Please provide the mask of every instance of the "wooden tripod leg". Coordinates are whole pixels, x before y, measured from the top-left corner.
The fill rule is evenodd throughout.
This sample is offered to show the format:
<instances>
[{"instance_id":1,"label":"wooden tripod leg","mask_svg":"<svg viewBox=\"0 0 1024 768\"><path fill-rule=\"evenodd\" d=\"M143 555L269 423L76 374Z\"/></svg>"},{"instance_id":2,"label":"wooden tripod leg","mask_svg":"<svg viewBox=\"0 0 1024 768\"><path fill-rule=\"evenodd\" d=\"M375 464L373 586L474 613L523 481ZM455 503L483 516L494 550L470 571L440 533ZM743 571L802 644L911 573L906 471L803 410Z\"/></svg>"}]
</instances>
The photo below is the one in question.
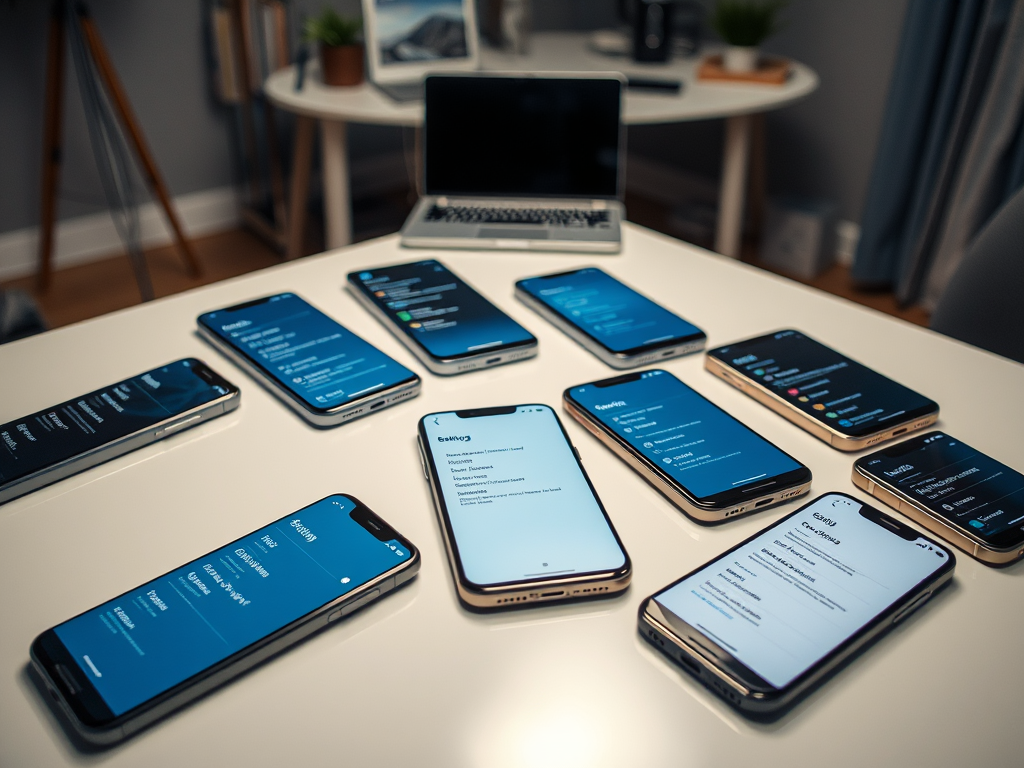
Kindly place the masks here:
<instances>
[{"instance_id":1,"label":"wooden tripod leg","mask_svg":"<svg viewBox=\"0 0 1024 768\"><path fill-rule=\"evenodd\" d=\"M79 9L79 21L90 53L129 138L133 144L146 176L168 219L191 276L196 277L201 273L199 264L174 210L168 192L136 118L92 19Z\"/></svg>"},{"instance_id":2,"label":"wooden tripod leg","mask_svg":"<svg viewBox=\"0 0 1024 768\"><path fill-rule=\"evenodd\" d=\"M57 196L61 164L61 133L64 61L64 18L62 4L59 0L54 1L49 25L44 133L42 167L39 263L37 285L40 291L48 288L52 275L52 259Z\"/></svg>"},{"instance_id":3,"label":"wooden tripod leg","mask_svg":"<svg viewBox=\"0 0 1024 768\"><path fill-rule=\"evenodd\" d=\"M303 256L304 232L312 156L314 125L314 118L298 114L295 124L295 140L290 197L290 209L287 219L287 231L286 258L290 260Z\"/></svg>"}]
</instances>

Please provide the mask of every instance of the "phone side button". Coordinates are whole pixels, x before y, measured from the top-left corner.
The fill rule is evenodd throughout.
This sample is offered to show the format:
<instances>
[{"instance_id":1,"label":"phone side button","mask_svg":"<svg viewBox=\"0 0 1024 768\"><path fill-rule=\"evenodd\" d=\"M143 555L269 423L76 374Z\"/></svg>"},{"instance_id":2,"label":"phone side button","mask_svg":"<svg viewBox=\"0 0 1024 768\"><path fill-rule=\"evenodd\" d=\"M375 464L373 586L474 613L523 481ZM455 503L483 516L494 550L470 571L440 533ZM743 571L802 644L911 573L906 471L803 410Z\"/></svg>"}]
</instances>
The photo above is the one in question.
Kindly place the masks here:
<instances>
[{"instance_id":1,"label":"phone side button","mask_svg":"<svg viewBox=\"0 0 1024 768\"><path fill-rule=\"evenodd\" d=\"M363 596L342 608L339 613L341 617L346 616L357 610L380 596L381 592L379 588L375 588Z\"/></svg>"},{"instance_id":2,"label":"phone side button","mask_svg":"<svg viewBox=\"0 0 1024 768\"><path fill-rule=\"evenodd\" d=\"M893 623L895 625L899 623L910 615L928 600L932 594L931 592L927 592L915 600L909 605L894 616Z\"/></svg>"},{"instance_id":3,"label":"phone side button","mask_svg":"<svg viewBox=\"0 0 1024 768\"><path fill-rule=\"evenodd\" d=\"M203 414L196 414L186 419L170 425L156 432L157 437L164 435L177 430L201 419Z\"/></svg>"}]
</instances>

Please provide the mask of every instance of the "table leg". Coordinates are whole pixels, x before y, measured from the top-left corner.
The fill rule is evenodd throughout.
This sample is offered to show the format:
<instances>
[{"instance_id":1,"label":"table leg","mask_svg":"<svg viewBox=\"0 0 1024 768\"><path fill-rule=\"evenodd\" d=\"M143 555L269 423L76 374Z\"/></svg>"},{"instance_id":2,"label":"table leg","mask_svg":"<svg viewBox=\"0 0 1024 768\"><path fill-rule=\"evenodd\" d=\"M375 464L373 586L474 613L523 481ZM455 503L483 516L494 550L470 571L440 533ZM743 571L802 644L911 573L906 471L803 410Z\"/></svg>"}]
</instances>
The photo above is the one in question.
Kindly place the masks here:
<instances>
[{"instance_id":1,"label":"table leg","mask_svg":"<svg viewBox=\"0 0 1024 768\"><path fill-rule=\"evenodd\" d=\"M302 115L296 117L290 201L290 209L286 220L287 226L286 258L290 260L304 256L304 239L313 141L314 118Z\"/></svg>"},{"instance_id":2,"label":"table leg","mask_svg":"<svg viewBox=\"0 0 1024 768\"><path fill-rule=\"evenodd\" d=\"M742 233L745 187L748 168L752 122L752 115L739 115L726 118L726 130L715 244L715 251L735 259L739 259Z\"/></svg>"},{"instance_id":3,"label":"table leg","mask_svg":"<svg viewBox=\"0 0 1024 768\"><path fill-rule=\"evenodd\" d=\"M321 120L322 175L323 181L324 209L326 249L332 249L341 247L352 243L351 212L347 142L347 125L339 121Z\"/></svg>"}]
</instances>

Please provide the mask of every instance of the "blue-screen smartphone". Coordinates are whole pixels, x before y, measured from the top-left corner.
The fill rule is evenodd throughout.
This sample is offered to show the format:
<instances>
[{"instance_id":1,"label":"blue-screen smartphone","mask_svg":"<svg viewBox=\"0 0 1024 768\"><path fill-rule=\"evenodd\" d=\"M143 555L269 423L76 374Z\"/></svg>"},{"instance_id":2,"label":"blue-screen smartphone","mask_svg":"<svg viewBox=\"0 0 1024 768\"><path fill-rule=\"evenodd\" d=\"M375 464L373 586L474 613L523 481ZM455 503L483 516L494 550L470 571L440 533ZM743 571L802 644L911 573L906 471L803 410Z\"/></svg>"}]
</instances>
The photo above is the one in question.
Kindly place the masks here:
<instances>
[{"instance_id":1,"label":"blue-screen smartphone","mask_svg":"<svg viewBox=\"0 0 1024 768\"><path fill-rule=\"evenodd\" d=\"M622 369L637 367L657 360L675 357L703 349L707 338L703 331L598 268L588 267L571 271L519 280L516 284L516 296L610 366Z\"/></svg>"},{"instance_id":2,"label":"blue-screen smartphone","mask_svg":"<svg viewBox=\"0 0 1024 768\"><path fill-rule=\"evenodd\" d=\"M664 370L648 370L573 387L564 391L563 402L568 412L684 512L702 522L716 522L786 501L810 491L811 470Z\"/></svg>"},{"instance_id":3,"label":"blue-screen smartphone","mask_svg":"<svg viewBox=\"0 0 1024 768\"><path fill-rule=\"evenodd\" d=\"M605 595L625 590L631 576L630 561L554 410L544 405L523 405L427 414L419 423L419 442L426 477L432 489L458 593L464 602L474 608L502 608L526 603Z\"/></svg>"},{"instance_id":4,"label":"blue-screen smartphone","mask_svg":"<svg viewBox=\"0 0 1024 768\"><path fill-rule=\"evenodd\" d=\"M644 638L734 707L751 714L770 715L785 710L851 655L906 618L952 579L956 561L951 551L907 525L845 494L829 493L819 497L642 602L639 612L639 631Z\"/></svg>"},{"instance_id":5,"label":"blue-screen smartphone","mask_svg":"<svg viewBox=\"0 0 1024 768\"><path fill-rule=\"evenodd\" d=\"M421 382L417 375L338 323L294 293L280 293L200 315L197 320L200 333L309 422L317 426L332 426L351 420L418 394Z\"/></svg>"},{"instance_id":6,"label":"blue-screen smartphone","mask_svg":"<svg viewBox=\"0 0 1024 768\"><path fill-rule=\"evenodd\" d=\"M239 389L197 359L187 358L152 370L4 424L0 424L0 504L237 408L240 398Z\"/></svg>"},{"instance_id":7,"label":"blue-screen smartphone","mask_svg":"<svg viewBox=\"0 0 1024 768\"><path fill-rule=\"evenodd\" d=\"M455 374L529 358L537 354L537 341L535 337L437 260L430 260L357 271L348 274L348 282L355 296L432 371L439 374Z\"/></svg>"},{"instance_id":8,"label":"blue-screen smartphone","mask_svg":"<svg viewBox=\"0 0 1024 768\"><path fill-rule=\"evenodd\" d=\"M117 742L414 577L421 558L413 545L354 497L342 494L327 497L43 632L31 645L31 659L39 676L76 731L89 742L103 744Z\"/></svg>"}]
</instances>

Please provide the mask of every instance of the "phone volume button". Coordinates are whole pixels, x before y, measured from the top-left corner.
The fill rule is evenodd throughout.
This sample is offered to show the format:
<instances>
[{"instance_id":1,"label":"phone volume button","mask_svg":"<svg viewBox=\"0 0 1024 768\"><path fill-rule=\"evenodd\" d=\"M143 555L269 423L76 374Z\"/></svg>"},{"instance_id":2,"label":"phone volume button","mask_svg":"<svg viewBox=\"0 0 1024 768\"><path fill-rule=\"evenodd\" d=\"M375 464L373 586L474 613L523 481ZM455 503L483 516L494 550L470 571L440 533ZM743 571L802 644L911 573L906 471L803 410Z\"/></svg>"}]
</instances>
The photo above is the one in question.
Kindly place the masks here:
<instances>
[{"instance_id":1,"label":"phone volume button","mask_svg":"<svg viewBox=\"0 0 1024 768\"><path fill-rule=\"evenodd\" d=\"M188 418L173 424L167 426L162 429L157 431L156 435L159 436L164 435L177 430L201 419L203 414L196 414Z\"/></svg>"},{"instance_id":2,"label":"phone volume button","mask_svg":"<svg viewBox=\"0 0 1024 768\"><path fill-rule=\"evenodd\" d=\"M905 619L915 611L928 600L931 595L931 592L927 592L916 599L909 605L894 616L893 623L895 625L899 623Z\"/></svg>"}]
</instances>

